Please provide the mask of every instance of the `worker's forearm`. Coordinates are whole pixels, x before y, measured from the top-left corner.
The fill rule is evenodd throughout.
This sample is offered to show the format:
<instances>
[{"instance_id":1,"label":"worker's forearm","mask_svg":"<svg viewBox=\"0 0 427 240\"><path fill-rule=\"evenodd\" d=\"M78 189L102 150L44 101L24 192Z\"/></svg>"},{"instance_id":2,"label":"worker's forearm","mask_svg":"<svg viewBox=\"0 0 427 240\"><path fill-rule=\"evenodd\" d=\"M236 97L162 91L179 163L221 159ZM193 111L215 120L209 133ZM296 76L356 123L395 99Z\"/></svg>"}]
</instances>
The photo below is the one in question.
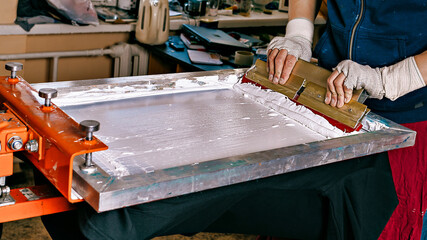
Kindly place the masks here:
<instances>
[{"instance_id":1,"label":"worker's forearm","mask_svg":"<svg viewBox=\"0 0 427 240\"><path fill-rule=\"evenodd\" d=\"M314 22L316 12L316 0L290 0L289 3L289 20L291 20L297 18L305 18L312 22Z\"/></svg>"},{"instance_id":2,"label":"worker's forearm","mask_svg":"<svg viewBox=\"0 0 427 240\"><path fill-rule=\"evenodd\" d=\"M424 52L420 54L415 56L415 61L422 76L425 83L427 84L427 51Z\"/></svg>"}]
</instances>

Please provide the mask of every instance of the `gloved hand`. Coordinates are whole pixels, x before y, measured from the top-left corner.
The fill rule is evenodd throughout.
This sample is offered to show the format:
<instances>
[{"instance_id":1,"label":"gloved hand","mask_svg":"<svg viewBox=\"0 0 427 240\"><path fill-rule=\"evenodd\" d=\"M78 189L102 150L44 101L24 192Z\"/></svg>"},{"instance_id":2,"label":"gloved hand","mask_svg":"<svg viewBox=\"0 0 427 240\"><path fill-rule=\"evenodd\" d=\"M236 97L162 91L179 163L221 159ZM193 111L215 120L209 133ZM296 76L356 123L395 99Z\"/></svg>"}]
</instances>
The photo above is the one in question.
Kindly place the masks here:
<instances>
[{"instance_id":1,"label":"gloved hand","mask_svg":"<svg viewBox=\"0 0 427 240\"><path fill-rule=\"evenodd\" d=\"M267 49L268 57L268 61L267 63L269 75L269 80L277 84L277 83L284 84L288 79L292 70L295 65L296 61L300 58L306 61L310 61L312 54L312 43L314 26L313 23L306 19L302 18L297 18L288 22L286 29L286 33L285 37L275 37L270 43Z\"/></svg>"},{"instance_id":2,"label":"gloved hand","mask_svg":"<svg viewBox=\"0 0 427 240\"><path fill-rule=\"evenodd\" d=\"M276 37L272 39L267 48L267 52L271 50L272 49L278 49L279 51L283 49L287 50L287 54L292 55L298 60L300 58L304 60L309 62L311 58L312 54L311 47L312 46L312 42L307 39L303 37L297 36L292 36L290 37L286 36L284 37Z\"/></svg>"},{"instance_id":3,"label":"gloved hand","mask_svg":"<svg viewBox=\"0 0 427 240\"><path fill-rule=\"evenodd\" d=\"M384 97L388 98L393 101L402 96L410 92L425 86L426 85L420 73L414 57L410 57L391 66L379 68L372 68L366 65L362 65L350 60L345 60L339 63L328 79L328 87L325 100L325 103L333 106L342 107L344 104L349 102L352 96L352 90L364 88L371 98L381 99Z\"/></svg>"}]
</instances>

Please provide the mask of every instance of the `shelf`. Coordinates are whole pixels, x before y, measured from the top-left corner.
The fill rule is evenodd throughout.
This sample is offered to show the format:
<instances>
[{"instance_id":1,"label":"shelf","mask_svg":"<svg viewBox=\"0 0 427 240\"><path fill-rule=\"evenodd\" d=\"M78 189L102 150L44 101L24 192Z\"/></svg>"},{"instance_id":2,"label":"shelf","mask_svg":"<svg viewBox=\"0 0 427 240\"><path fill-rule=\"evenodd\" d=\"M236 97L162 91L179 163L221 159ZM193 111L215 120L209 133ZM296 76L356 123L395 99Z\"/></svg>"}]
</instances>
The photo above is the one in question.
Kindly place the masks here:
<instances>
[{"instance_id":1,"label":"shelf","mask_svg":"<svg viewBox=\"0 0 427 240\"><path fill-rule=\"evenodd\" d=\"M57 23L59 24L37 24L28 32L24 31L21 27L15 24L4 25L0 25L0 35L32 35L55 34L68 34L91 33L109 33L130 32L135 31L135 23L125 24L113 24L100 21L99 26L75 26L67 24ZM252 12L250 16L246 17L239 15L226 16L218 15L218 28L231 28L254 27L285 26L288 21L288 13L275 11L270 15L259 12ZM170 21L170 30L173 31L179 30L183 24L190 24L194 25L198 24L198 19L184 18L181 19L174 19ZM316 26L327 23L324 17L318 17L315 21Z\"/></svg>"}]
</instances>

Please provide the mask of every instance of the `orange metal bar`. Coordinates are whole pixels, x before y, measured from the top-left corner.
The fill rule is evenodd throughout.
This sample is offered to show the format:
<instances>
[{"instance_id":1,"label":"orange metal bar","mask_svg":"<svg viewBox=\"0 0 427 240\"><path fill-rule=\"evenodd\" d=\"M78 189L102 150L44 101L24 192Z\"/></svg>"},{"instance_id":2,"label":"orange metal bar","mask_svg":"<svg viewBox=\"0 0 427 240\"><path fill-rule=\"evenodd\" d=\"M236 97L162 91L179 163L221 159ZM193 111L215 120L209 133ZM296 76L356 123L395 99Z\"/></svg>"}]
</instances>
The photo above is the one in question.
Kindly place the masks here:
<instances>
[{"instance_id":1,"label":"orange metal bar","mask_svg":"<svg viewBox=\"0 0 427 240\"><path fill-rule=\"evenodd\" d=\"M76 200L71 198L72 175L72 163L75 157L87 153L104 150L109 148L103 143L95 137L93 144L87 144L85 140L85 133L79 128L79 124L71 118L59 108L53 105L53 110L48 112L42 110L41 105L37 97L37 91L30 86L25 80L21 79L16 84L10 84L5 77L0 77L0 100L6 108L16 116L21 122L27 126L30 131L29 135L34 139L38 139L39 143L39 151L36 153L26 153L27 158L32 162L39 171L43 173L52 184L67 198L69 202L78 202L82 200Z\"/></svg>"},{"instance_id":2,"label":"orange metal bar","mask_svg":"<svg viewBox=\"0 0 427 240\"><path fill-rule=\"evenodd\" d=\"M13 171L13 153L9 153L7 154L0 154L0 177L8 176L12 175Z\"/></svg>"},{"instance_id":3,"label":"orange metal bar","mask_svg":"<svg viewBox=\"0 0 427 240\"><path fill-rule=\"evenodd\" d=\"M4 206L0 207L1 214L0 215L0 223L35 217L61 212L72 210L76 208L76 206L69 203L67 199L60 194L49 186L45 185L37 186L16 189L12 189L10 195L15 199L16 203L12 205Z\"/></svg>"}]
</instances>

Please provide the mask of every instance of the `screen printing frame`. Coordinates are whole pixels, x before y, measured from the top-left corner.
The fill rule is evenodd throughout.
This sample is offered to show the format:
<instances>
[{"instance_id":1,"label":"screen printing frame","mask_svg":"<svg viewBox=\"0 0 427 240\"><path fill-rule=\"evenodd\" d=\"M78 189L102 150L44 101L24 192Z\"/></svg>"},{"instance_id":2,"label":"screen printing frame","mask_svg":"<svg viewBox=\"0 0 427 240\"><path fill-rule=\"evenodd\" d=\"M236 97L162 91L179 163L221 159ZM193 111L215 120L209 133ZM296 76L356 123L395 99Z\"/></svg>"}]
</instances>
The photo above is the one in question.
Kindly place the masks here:
<instances>
[{"instance_id":1,"label":"screen printing frame","mask_svg":"<svg viewBox=\"0 0 427 240\"><path fill-rule=\"evenodd\" d=\"M215 160L154 171L150 173L120 177L111 176L99 168L97 172L90 174L83 173L79 167L84 161L83 156L75 157L73 165L73 189L98 212L106 211L210 189L286 173L323 165L381 152L414 145L416 133L415 132L370 112L367 117L368 121L380 123L388 127L379 130L369 131L359 134L336 138L236 156L232 156ZM234 83L244 74L246 69L237 69L233 70L227 70L128 77L33 84L36 89L47 87L56 88L59 96L75 91L79 91L96 88L101 89L109 89L116 86L154 86L158 91L149 92L149 95L162 94L162 89L172 86L177 79L186 79L190 81L199 81L204 78L214 84L206 84L205 88L210 90L231 88ZM189 89L175 89L167 94L180 93ZM134 98L133 94L129 94L129 98Z\"/></svg>"}]
</instances>

